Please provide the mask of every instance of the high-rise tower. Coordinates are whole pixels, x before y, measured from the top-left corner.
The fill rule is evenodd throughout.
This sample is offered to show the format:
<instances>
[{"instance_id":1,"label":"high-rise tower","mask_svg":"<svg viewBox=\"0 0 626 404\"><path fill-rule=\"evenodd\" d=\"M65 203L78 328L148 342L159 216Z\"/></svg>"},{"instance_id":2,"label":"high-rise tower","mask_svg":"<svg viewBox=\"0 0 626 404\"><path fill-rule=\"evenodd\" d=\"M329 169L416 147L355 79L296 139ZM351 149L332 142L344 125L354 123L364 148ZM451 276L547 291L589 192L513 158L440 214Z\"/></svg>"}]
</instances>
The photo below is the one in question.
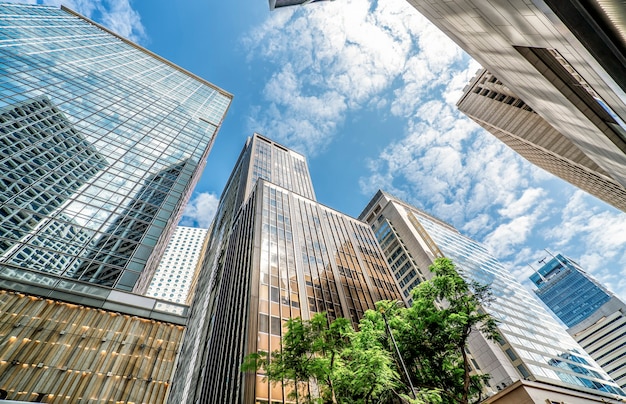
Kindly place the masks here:
<instances>
[{"instance_id":1,"label":"high-rise tower","mask_svg":"<svg viewBox=\"0 0 626 404\"><path fill-rule=\"evenodd\" d=\"M539 144L548 151L538 156L568 175L575 169L580 176L590 166L601 178L581 178L581 182L600 188L594 195L611 195L614 191L621 195L621 205L611 202L622 210L626 180L626 81L624 71L626 64L626 27L624 20L626 5L620 0L544 0L522 1L500 0L455 0L440 2L421 0L407 0L420 12L474 58L518 98L533 110L550 128L537 127L546 136ZM487 110L498 110L497 114L481 114L478 105L473 105L471 116L490 131L511 128L518 122L536 125L538 120L522 108L497 107L488 97L473 96L473 103L482 103ZM559 157L565 148L585 158L578 167L563 165ZM504 93L487 88L485 93L495 97L507 97ZM611 181L602 181L604 176L621 185L617 190L611 189ZM523 123L515 130L525 133ZM505 143L517 150L512 141ZM591 192L576 182L571 183ZM522 149L529 145L519 144Z\"/></svg>"},{"instance_id":2,"label":"high-rise tower","mask_svg":"<svg viewBox=\"0 0 626 404\"><path fill-rule=\"evenodd\" d=\"M269 4L270 10L273 10L277 8L293 6L300 5L304 5L315 2L322 1L326 1L324 0L269 0Z\"/></svg>"},{"instance_id":3,"label":"high-rise tower","mask_svg":"<svg viewBox=\"0 0 626 404\"><path fill-rule=\"evenodd\" d=\"M93 402L165 402L188 318L188 307L132 293L144 291L202 169L232 96L198 77L69 10L35 5L0 4L0 341L0 399L62 403Z\"/></svg>"},{"instance_id":4,"label":"high-rise tower","mask_svg":"<svg viewBox=\"0 0 626 404\"><path fill-rule=\"evenodd\" d=\"M482 245L462 235L452 226L380 190L359 217L371 225L400 285L409 285L431 276L427 269L437 257L445 256L455 262L461 275L467 280L490 285L496 299L485 308L499 323L498 327L501 337L498 343L485 340L479 333L473 333L469 343L469 348L481 371L492 376L489 385L494 392L521 380L532 380L612 397L623 392L595 363L538 302Z\"/></svg>"},{"instance_id":5,"label":"high-rise tower","mask_svg":"<svg viewBox=\"0 0 626 404\"><path fill-rule=\"evenodd\" d=\"M202 255L208 229L178 226L171 238L146 294L148 296L183 304L190 302L192 284L196 275L195 270Z\"/></svg>"},{"instance_id":6,"label":"high-rise tower","mask_svg":"<svg viewBox=\"0 0 626 404\"><path fill-rule=\"evenodd\" d=\"M457 103L458 108L472 119L530 162L538 166L621 210L626 212L626 187L616 180L589 157L584 150L563 134L559 132L494 75L483 69L476 76L466 88L462 97Z\"/></svg>"},{"instance_id":7,"label":"high-rise tower","mask_svg":"<svg viewBox=\"0 0 626 404\"><path fill-rule=\"evenodd\" d=\"M193 301L191 319L180 363L174 380L172 401L196 403L234 402L257 403L284 402L288 393L280 386L271 386L258 375L241 373L239 368L246 354L279 349L285 320L296 317L310 319L313 313L326 311L330 318L345 317L356 323L367 309L373 308L376 301L383 299L401 299L397 284L392 277L370 228L362 222L326 207L316 201L305 158L301 155L255 133L247 142L226 185L210 232L208 250L200 273Z\"/></svg>"},{"instance_id":8,"label":"high-rise tower","mask_svg":"<svg viewBox=\"0 0 626 404\"><path fill-rule=\"evenodd\" d=\"M626 389L626 305L580 267L577 263L561 254L556 254L529 278L538 287L534 292L568 327L568 332L603 369L619 384L622 389Z\"/></svg>"},{"instance_id":9,"label":"high-rise tower","mask_svg":"<svg viewBox=\"0 0 626 404\"><path fill-rule=\"evenodd\" d=\"M219 88L68 10L37 6L4 4L0 9L0 149L0 212L0 275L21 279L39 279L48 284L57 279L67 278L142 293L147 287L160 255L204 166L206 158L232 97Z\"/></svg>"}]
</instances>

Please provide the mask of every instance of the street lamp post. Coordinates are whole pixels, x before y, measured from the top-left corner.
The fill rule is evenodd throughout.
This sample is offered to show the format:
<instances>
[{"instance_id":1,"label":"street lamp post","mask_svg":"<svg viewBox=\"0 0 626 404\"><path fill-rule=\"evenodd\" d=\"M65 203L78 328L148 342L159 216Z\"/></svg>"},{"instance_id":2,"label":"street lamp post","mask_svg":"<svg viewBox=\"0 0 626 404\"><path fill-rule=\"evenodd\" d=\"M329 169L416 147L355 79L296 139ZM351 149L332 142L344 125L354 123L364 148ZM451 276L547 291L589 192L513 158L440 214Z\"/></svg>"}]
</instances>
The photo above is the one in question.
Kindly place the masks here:
<instances>
[{"instance_id":1,"label":"street lamp post","mask_svg":"<svg viewBox=\"0 0 626 404\"><path fill-rule=\"evenodd\" d=\"M387 333L390 337L395 349L398 359L400 362L406 378L408 382L414 399L417 399L411 379L407 369L403 360L400 353L394 337L390 329L387 318L385 314L385 308L378 309L379 310L384 320L386 328ZM397 302L394 302L394 306L395 304Z\"/></svg>"}]
</instances>

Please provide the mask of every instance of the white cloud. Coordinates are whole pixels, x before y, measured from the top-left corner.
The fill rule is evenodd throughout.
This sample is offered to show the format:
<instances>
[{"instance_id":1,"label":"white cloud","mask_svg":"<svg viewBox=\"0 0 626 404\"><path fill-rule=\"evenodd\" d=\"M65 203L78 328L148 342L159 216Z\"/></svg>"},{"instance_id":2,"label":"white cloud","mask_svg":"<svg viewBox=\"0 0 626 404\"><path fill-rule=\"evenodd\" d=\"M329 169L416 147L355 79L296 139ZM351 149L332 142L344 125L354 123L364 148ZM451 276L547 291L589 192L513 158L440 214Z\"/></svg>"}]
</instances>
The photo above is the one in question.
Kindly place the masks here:
<instances>
[{"instance_id":1,"label":"white cloud","mask_svg":"<svg viewBox=\"0 0 626 404\"><path fill-rule=\"evenodd\" d=\"M101 20L103 25L125 38L135 42L140 42L146 39L146 35L139 13L131 7L130 0L105 0L95 4L101 14ZM89 0L79 0L81 8L85 7L89 8L94 2Z\"/></svg>"},{"instance_id":2,"label":"white cloud","mask_svg":"<svg viewBox=\"0 0 626 404\"><path fill-rule=\"evenodd\" d=\"M491 217L488 215L483 213L478 215L471 219L463 225L462 230L469 234L474 234L482 232L486 229L488 230L492 228L493 224Z\"/></svg>"},{"instance_id":3,"label":"white cloud","mask_svg":"<svg viewBox=\"0 0 626 404\"><path fill-rule=\"evenodd\" d=\"M371 197L377 189L383 189L451 223L471 237L488 245L494 254L524 282L532 270L528 265L545 254L543 248L557 249L577 260L612 286L626 290L626 219L623 214L597 206L592 198L580 193L524 160L458 111L455 104L480 66L403 0L372 1L362 0L343 0L283 10L272 14L261 27L252 31L244 41L250 60L268 62L274 72L264 86L262 95L267 108L258 107L250 124L252 130L260 131L312 157L328 146L351 113L370 108L406 121L404 137L389 144L378 155L367 162L369 169L359 180L361 192ZM613 268L606 268L606 261L613 263Z\"/></svg>"},{"instance_id":4,"label":"white cloud","mask_svg":"<svg viewBox=\"0 0 626 404\"><path fill-rule=\"evenodd\" d=\"M328 145L342 124L348 111L369 107L381 108L389 104L383 94L398 77L407 72L407 60L415 47L421 33L430 29L424 18L402 0L379 2L374 5L366 0L346 0L339 2L327 3L273 13L260 27L252 31L243 41L250 54L249 59L260 57L272 63L275 72L265 86L262 96L271 107L258 111L250 122L252 130L261 131L311 157Z\"/></svg>"},{"instance_id":5,"label":"white cloud","mask_svg":"<svg viewBox=\"0 0 626 404\"><path fill-rule=\"evenodd\" d=\"M59 7L63 5L80 14L101 24L121 36L135 42L143 42L146 38L145 28L143 27L139 13L133 9L130 0L43 0L42 3L46 5L55 6ZM37 0L9 0L10 2L17 3L37 4Z\"/></svg>"},{"instance_id":6,"label":"white cloud","mask_svg":"<svg viewBox=\"0 0 626 404\"><path fill-rule=\"evenodd\" d=\"M504 207L497 212L504 217L513 218L530 210L540 199L545 198L547 193L544 189L538 188L529 188L524 190L521 196L518 200L511 201Z\"/></svg>"},{"instance_id":7,"label":"white cloud","mask_svg":"<svg viewBox=\"0 0 626 404\"><path fill-rule=\"evenodd\" d=\"M498 257L505 257L513 254L518 246L523 245L535 224L537 219L537 215L526 215L517 217L510 221L499 225L485 238L483 242L492 253Z\"/></svg>"},{"instance_id":8,"label":"white cloud","mask_svg":"<svg viewBox=\"0 0 626 404\"><path fill-rule=\"evenodd\" d=\"M207 192L203 192L196 195L191 199L186 207L180 224L186 226L191 226L203 228L208 228L210 225L213 219L219 203L219 196Z\"/></svg>"}]
</instances>

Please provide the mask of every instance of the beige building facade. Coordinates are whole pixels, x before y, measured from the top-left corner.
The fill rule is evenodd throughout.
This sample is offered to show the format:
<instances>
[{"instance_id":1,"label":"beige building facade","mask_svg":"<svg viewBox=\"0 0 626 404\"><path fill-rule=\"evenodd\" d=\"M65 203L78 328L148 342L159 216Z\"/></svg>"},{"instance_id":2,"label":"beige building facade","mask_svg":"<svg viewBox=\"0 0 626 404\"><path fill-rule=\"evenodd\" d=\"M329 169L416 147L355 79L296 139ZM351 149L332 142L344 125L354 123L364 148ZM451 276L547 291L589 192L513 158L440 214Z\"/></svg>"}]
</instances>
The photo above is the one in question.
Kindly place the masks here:
<instances>
[{"instance_id":1,"label":"beige building facade","mask_svg":"<svg viewBox=\"0 0 626 404\"><path fill-rule=\"evenodd\" d=\"M483 401L482 404L590 404L597 403L612 404L623 403L621 399L614 399L568 388L568 389L558 386L534 381L520 380L505 388L497 394Z\"/></svg>"},{"instance_id":2,"label":"beige building facade","mask_svg":"<svg viewBox=\"0 0 626 404\"><path fill-rule=\"evenodd\" d=\"M626 65L626 44L623 17L626 6L619 0L491 0L454 0L450 1L408 0L411 4L482 65L553 128L552 134L557 140L563 136L592 162L598 176L607 176L622 186L618 193L622 194L626 181L626 80L623 72ZM594 186L611 187L611 181L599 181ZM578 168L589 167L588 163L582 162Z\"/></svg>"},{"instance_id":3,"label":"beige building facade","mask_svg":"<svg viewBox=\"0 0 626 404\"><path fill-rule=\"evenodd\" d=\"M460 110L508 146L532 163L623 211L626 211L626 188L597 164L576 144L563 134L559 132L501 81L487 70L482 69L466 88L464 94L457 104Z\"/></svg>"},{"instance_id":4,"label":"beige building facade","mask_svg":"<svg viewBox=\"0 0 626 404\"><path fill-rule=\"evenodd\" d=\"M0 398L26 402L63 403L89 402L94 403L128 402L133 403L158 403L166 400L185 329L187 318L187 306L177 306L184 315L168 314L158 307L164 303L150 298L83 284L83 292L64 295L64 300L14 291L0 290ZM21 284L18 289L28 289L28 285ZM8 281L0 278L3 285Z\"/></svg>"},{"instance_id":5,"label":"beige building facade","mask_svg":"<svg viewBox=\"0 0 626 404\"><path fill-rule=\"evenodd\" d=\"M497 320L500 337L497 341L489 341L479 333L472 333L468 345L474 367L479 371L491 375L487 385L489 394L495 394L520 380L531 380L610 399L626 397L618 386L567 333L564 327L555 320L532 294L513 277L508 270L479 243L463 235L452 226L383 191L379 190L359 216L371 226L400 286L406 285L405 279L412 276L411 280L430 279L429 265L437 258L443 256L451 259L465 280L490 285L494 299L483 308ZM394 268L394 264L405 252L415 271L410 276Z\"/></svg>"}]
</instances>

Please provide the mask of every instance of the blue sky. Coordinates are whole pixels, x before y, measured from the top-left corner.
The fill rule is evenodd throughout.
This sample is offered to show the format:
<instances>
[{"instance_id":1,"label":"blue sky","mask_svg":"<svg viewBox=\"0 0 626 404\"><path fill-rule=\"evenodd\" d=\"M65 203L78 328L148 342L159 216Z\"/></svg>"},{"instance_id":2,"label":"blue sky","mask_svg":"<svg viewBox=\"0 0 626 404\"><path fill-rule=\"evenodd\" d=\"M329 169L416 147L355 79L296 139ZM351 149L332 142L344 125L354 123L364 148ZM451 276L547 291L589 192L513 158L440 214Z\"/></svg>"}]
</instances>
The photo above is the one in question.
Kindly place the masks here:
<instances>
[{"instance_id":1,"label":"blue sky","mask_svg":"<svg viewBox=\"0 0 626 404\"><path fill-rule=\"evenodd\" d=\"M543 248L572 257L617 294L626 300L626 215L526 162L456 110L454 105L479 66L403 0L337 0L269 12L266 0L213 1L205 0L166 1L162 0L74 0L45 2L50 5L63 3L233 94L234 100L208 160L207 168L193 196L183 223L208 227L222 189L246 138L255 131L308 155L310 169L319 202L356 217L380 187L456 226L462 233L484 243L521 281L526 279L538 260L548 255Z\"/></svg>"}]
</instances>

